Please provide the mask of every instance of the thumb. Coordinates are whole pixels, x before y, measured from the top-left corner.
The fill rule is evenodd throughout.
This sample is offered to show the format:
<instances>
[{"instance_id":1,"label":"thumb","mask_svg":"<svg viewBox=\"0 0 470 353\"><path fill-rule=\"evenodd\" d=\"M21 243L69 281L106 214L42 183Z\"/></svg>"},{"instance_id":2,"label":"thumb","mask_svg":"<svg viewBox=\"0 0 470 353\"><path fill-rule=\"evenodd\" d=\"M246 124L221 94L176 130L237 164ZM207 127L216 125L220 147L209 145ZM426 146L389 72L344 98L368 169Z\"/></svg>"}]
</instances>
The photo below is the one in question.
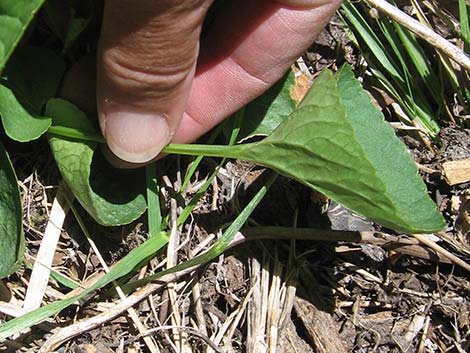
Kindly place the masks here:
<instances>
[{"instance_id":1,"label":"thumb","mask_svg":"<svg viewBox=\"0 0 470 353\"><path fill-rule=\"evenodd\" d=\"M105 4L103 23L98 52L97 101L100 126L110 149L119 158L131 163L144 163L153 159L171 139L183 115L194 75L199 46L199 37L203 21L208 8L213 0L107 0Z\"/></svg>"}]
</instances>

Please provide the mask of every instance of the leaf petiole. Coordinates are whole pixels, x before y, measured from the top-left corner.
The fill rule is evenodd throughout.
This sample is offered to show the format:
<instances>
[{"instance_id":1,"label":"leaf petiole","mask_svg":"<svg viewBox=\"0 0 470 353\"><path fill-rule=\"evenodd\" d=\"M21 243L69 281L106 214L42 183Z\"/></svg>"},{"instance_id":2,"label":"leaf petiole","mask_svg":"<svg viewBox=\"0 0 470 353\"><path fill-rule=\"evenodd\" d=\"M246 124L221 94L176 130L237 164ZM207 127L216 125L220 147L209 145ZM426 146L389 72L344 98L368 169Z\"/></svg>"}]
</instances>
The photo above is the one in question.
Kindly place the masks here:
<instances>
[{"instance_id":1,"label":"leaf petiole","mask_svg":"<svg viewBox=\"0 0 470 353\"><path fill-rule=\"evenodd\" d=\"M233 158L237 158L239 150L246 148L247 144L230 146L231 145L213 145L191 144L169 144L163 149L162 153L177 154L185 155L204 156L210 157Z\"/></svg>"},{"instance_id":2,"label":"leaf petiole","mask_svg":"<svg viewBox=\"0 0 470 353\"><path fill-rule=\"evenodd\" d=\"M181 144L169 144L163 149L163 153L198 156L219 157L236 158L236 151L238 146L215 145ZM103 144L107 142L101 134L85 132L74 128L55 125L57 126L49 126L48 133L58 137L69 138L84 141L99 143Z\"/></svg>"},{"instance_id":3,"label":"leaf petiole","mask_svg":"<svg viewBox=\"0 0 470 353\"><path fill-rule=\"evenodd\" d=\"M48 129L48 133L61 137L76 139L78 140L99 143L106 143L106 142L103 136L99 134L86 133L77 129L61 126L50 126Z\"/></svg>"}]
</instances>

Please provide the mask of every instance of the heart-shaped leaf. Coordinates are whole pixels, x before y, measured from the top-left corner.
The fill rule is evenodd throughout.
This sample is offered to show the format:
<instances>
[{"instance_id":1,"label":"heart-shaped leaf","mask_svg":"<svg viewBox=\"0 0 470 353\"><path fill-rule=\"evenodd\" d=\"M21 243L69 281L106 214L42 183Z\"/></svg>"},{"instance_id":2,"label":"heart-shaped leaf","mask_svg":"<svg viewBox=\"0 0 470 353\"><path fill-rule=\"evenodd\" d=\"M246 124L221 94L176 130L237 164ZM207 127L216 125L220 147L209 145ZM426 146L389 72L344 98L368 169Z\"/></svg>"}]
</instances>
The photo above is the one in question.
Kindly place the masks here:
<instances>
[{"instance_id":1,"label":"heart-shaped leaf","mask_svg":"<svg viewBox=\"0 0 470 353\"><path fill-rule=\"evenodd\" d=\"M317 79L314 85L296 110L268 137L258 142L233 146L169 145L163 152L203 155L243 159L267 166L306 185L316 189L352 210L380 224L402 232L423 233L441 230L445 224L435 205L427 194L425 185L419 176L416 165L407 153L405 147L394 134L392 129L385 123L382 114L378 112L348 67L344 67L336 78L330 70L325 70Z\"/></svg>"},{"instance_id":2,"label":"heart-shaped leaf","mask_svg":"<svg viewBox=\"0 0 470 353\"><path fill-rule=\"evenodd\" d=\"M50 138L50 145L55 159L62 175L78 200L91 216L99 223L106 226L116 226L130 223L142 215L146 209L146 201L144 195L144 177L139 170L119 170L111 167L97 150L97 143L59 137L53 134ZM64 127L68 129L77 130L94 135L98 134L95 126L81 111L72 104L62 99L51 99L46 106L46 113L52 117L54 127Z\"/></svg>"},{"instance_id":3,"label":"heart-shaped leaf","mask_svg":"<svg viewBox=\"0 0 470 353\"><path fill-rule=\"evenodd\" d=\"M431 232L441 230L444 225L442 217L437 211L435 205L427 194L425 186L419 175L415 164L407 153L404 146L385 123L382 115L373 105L369 98L355 79L350 70L346 67L340 72L337 80L330 71L324 71L318 78L315 85L303 100L299 108L271 135L253 146L241 145L236 157L261 163L316 189L354 211L378 223L396 230L406 232Z\"/></svg>"}]
</instances>

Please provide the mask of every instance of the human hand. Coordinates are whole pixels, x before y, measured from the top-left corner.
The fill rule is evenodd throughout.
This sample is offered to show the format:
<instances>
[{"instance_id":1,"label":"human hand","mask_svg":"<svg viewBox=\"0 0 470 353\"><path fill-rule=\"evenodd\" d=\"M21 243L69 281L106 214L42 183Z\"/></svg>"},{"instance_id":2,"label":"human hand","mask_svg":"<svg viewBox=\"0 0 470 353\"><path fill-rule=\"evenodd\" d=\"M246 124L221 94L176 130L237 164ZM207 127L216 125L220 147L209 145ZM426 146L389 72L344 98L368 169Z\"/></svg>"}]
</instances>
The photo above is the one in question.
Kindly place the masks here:
<instances>
[{"instance_id":1,"label":"human hand","mask_svg":"<svg viewBox=\"0 0 470 353\"><path fill-rule=\"evenodd\" d=\"M193 141L230 115L264 92L282 76L293 62L308 48L340 4L340 0L224 0L223 5L216 7L212 23L208 24L200 41L201 29L208 10L214 0L106 0L103 23L97 60L97 103L100 126L111 151L122 160L133 163L145 163L155 158L169 141L180 143Z\"/></svg>"}]
</instances>

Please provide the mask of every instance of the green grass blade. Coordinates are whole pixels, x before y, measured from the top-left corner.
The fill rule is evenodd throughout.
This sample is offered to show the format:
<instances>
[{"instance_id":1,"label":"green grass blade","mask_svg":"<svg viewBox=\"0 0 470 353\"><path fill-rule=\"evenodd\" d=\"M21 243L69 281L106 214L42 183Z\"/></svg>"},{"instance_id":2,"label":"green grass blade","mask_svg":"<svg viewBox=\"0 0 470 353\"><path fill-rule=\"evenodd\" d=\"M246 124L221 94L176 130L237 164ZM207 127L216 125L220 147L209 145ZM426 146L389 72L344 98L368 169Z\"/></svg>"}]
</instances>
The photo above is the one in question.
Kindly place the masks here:
<instances>
[{"instance_id":1,"label":"green grass blade","mask_svg":"<svg viewBox=\"0 0 470 353\"><path fill-rule=\"evenodd\" d=\"M413 101L413 97L414 91L411 86L410 79L412 80L412 76L409 70L405 59L402 53L402 49L398 47L399 39L389 22L382 21L379 19L377 19L377 23L382 33L388 42L388 44L392 49L394 54L400 64L400 72L402 76L402 80L396 80L393 75L391 76L394 82L394 85L405 95L410 98L411 101ZM411 105L413 110L414 105Z\"/></svg>"},{"instance_id":2,"label":"green grass blade","mask_svg":"<svg viewBox=\"0 0 470 353\"><path fill-rule=\"evenodd\" d=\"M413 63L415 69L424 84L426 89L430 92L436 103L441 106L444 98L441 94L442 92L442 88L435 73L431 70L432 66L427 56L412 33L401 26L394 21L393 25L409 57ZM412 81L413 77L411 77Z\"/></svg>"},{"instance_id":3,"label":"green grass blade","mask_svg":"<svg viewBox=\"0 0 470 353\"><path fill-rule=\"evenodd\" d=\"M390 56L380 40L364 18L354 6L348 1L343 3L342 7L346 14L347 19L367 45L367 46L376 58L379 63L398 81L404 83L402 76L397 69L397 65Z\"/></svg>"},{"instance_id":4,"label":"green grass blade","mask_svg":"<svg viewBox=\"0 0 470 353\"><path fill-rule=\"evenodd\" d=\"M72 290L77 288L81 285L67 276L58 271L53 268L50 268L50 277L56 281L60 284ZM32 271L33 267L32 263L25 261L24 263L26 268L27 268Z\"/></svg>"},{"instance_id":5,"label":"green grass blade","mask_svg":"<svg viewBox=\"0 0 470 353\"><path fill-rule=\"evenodd\" d=\"M157 182L156 163L154 162L146 166L146 179L147 201L147 207L148 227L150 236L153 237L159 236L161 232L162 220L159 197L159 187Z\"/></svg>"},{"instance_id":6,"label":"green grass blade","mask_svg":"<svg viewBox=\"0 0 470 353\"><path fill-rule=\"evenodd\" d=\"M139 287L157 279L165 275L177 272L191 267L197 265L205 263L214 259L223 253L231 242L236 234L245 223L266 194L271 185L274 183L278 175L277 173L272 173L263 187L262 187L234 221L226 230L220 239L216 241L214 245L206 252L192 259L166 270L160 272L154 275L146 277L141 280L131 283L127 286L122 287L124 290L128 290Z\"/></svg>"},{"instance_id":7,"label":"green grass blade","mask_svg":"<svg viewBox=\"0 0 470 353\"><path fill-rule=\"evenodd\" d=\"M67 276L53 269L51 269L50 276L56 281L66 287L72 290L73 290L77 288L81 286L78 283Z\"/></svg>"},{"instance_id":8,"label":"green grass blade","mask_svg":"<svg viewBox=\"0 0 470 353\"><path fill-rule=\"evenodd\" d=\"M41 322L51 316L52 316L85 296L130 273L144 260L149 258L169 242L167 237L152 237L140 246L132 251L121 260L106 274L93 285L78 295L68 298L56 301L19 317L11 320L4 324L0 325L0 341L5 339L10 336Z\"/></svg>"},{"instance_id":9,"label":"green grass blade","mask_svg":"<svg viewBox=\"0 0 470 353\"><path fill-rule=\"evenodd\" d=\"M430 136L435 136L440 130L437 120L438 114L426 98L431 95L441 109L443 105L442 86L436 76L431 70L432 66L423 51L420 45L411 33L392 21L379 19L374 20L378 28L374 30L367 22L365 18L357 8L349 1L343 4L346 15L341 18L347 24L352 35L357 38L356 44L366 59L369 65L369 69L386 90L397 102L416 125L420 125Z\"/></svg>"},{"instance_id":10,"label":"green grass blade","mask_svg":"<svg viewBox=\"0 0 470 353\"><path fill-rule=\"evenodd\" d=\"M220 170L221 166L225 164L226 158L223 158L202 186L192 198L188 204L181 213L178 218L178 226L183 225L193 210L196 206L200 199L205 193ZM243 119L244 112L244 108L243 108L235 114L235 118L234 127L231 133L228 146L233 146L237 140L241 129L241 123ZM200 162L204 156L204 154L198 156L195 162L201 163ZM217 135L219 132L217 130ZM184 188L181 189L184 190Z\"/></svg>"},{"instance_id":11,"label":"green grass blade","mask_svg":"<svg viewBox=\"0 0 470 353\"><path fill-rule=\"evenodd\" d=\"M190 169L188 171L185 176L183 183L181 187L181 192L185 190L194 174L202 161L204 157L205 156L198 156L191 165ZM214 144L213 143L222 130L222 124L219 124L214 130L210 136L207 142L208 145Z\"/></svg>"},{"instance_id":12,"label":"green grass blade","mask_svg":"<svg viewBox=\"0 0 470 353\"><path fill-rule=\"evenodd\" d=\"M469 17L467 9L466 1L464 0L459 0L459 12L460 22L461 32L462 38L464 42L464 50L465 52L470 54L470 32Z\"/></svg>"},{"instance_id":13,"label":"green grass blade","mask_svg":"<svg viewBox=\"0 0 470 353\"><path fill-rule=\"evenodd\" d=\"M223 158L223 159L217 166L205 182L199 189L186 206L178 217L177 222L178 226L182 226L186 221L189 216L196 206L200 199L205 193L218 173L221 167L225 162L227 158ZM197 157L199 158L203 158L205 154L202 154ZM192 155L192 153L188 153L188 155ZM203 146L205 145L200 145ZM228 146L223 146L226 147Z\"/></svg>"}]
</instances>

